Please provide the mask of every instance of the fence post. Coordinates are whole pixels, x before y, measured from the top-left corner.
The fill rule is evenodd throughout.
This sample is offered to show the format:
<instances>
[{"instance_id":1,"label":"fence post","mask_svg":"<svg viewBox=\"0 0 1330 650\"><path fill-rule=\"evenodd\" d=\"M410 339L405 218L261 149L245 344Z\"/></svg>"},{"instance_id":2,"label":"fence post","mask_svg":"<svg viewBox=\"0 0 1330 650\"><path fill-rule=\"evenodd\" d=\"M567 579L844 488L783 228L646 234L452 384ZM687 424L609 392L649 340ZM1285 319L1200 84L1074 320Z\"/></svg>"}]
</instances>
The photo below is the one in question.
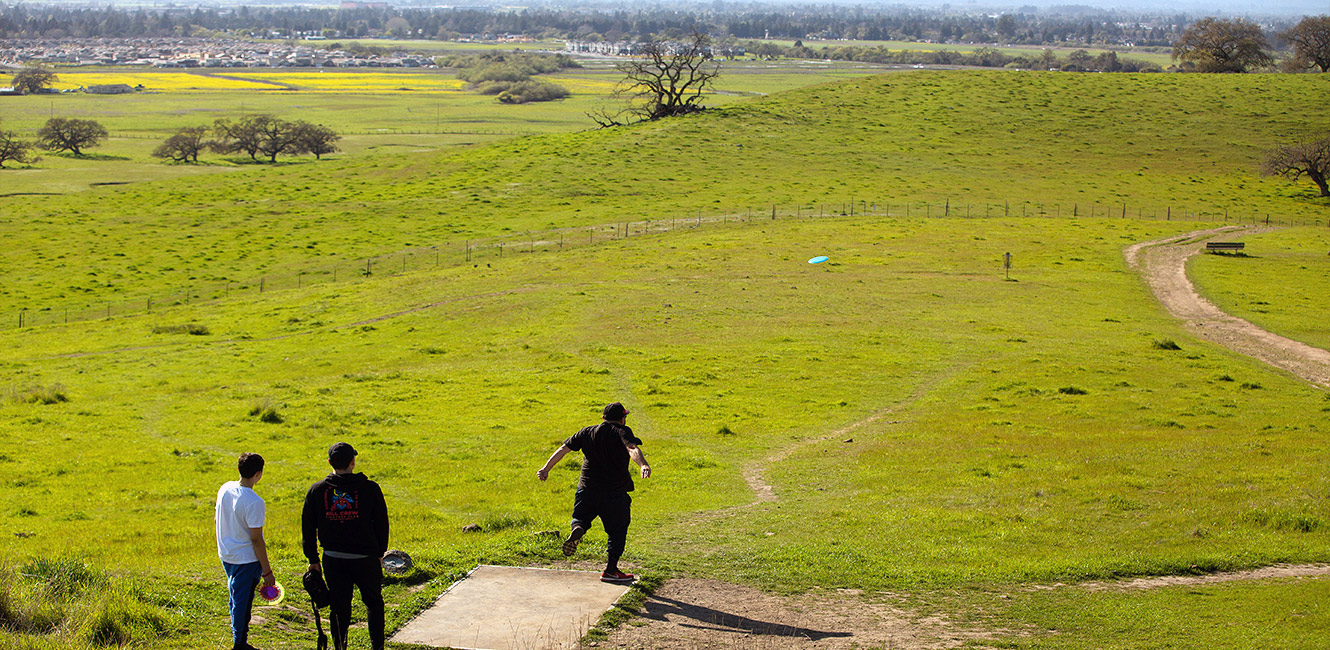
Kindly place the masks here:
<instances>
[{"instance_id":1,"label":"fence post","mask_svg":"<svg viewBox=\"0 0 1330 650\"><path fill-rule=\"evenodd\" d=\"M771 219L774 220L776 219L776 204L773 203L772 206Z\"/></svg>"},{"instance_id":2,"label":"fence post","mask_svg":"<svg viewBox=\"0 0 1330 650\"><path fill-rule=\"evenodd\" d=\"M471 251L469 243L469 240L465 240L465 252L466 258L465 256L466 261L471 261Z\"/></svg>"},{"instance_id":3,"label":"fence post","mask_svg":"<svg viewBox=\"0 0 1330 650\"><path fill-rule=\"evenodd\" d=\"M20 309L19 312L18 327L21 329L24 325L24 309Z\"/></svg>"},{"instance_id":4,"label":"fence post","mask_svg":"<svg viewBox=\"0 0 1330 650\"><path fill-rule=\"evenodd\" d=\"M146 300L146 311L150 312L151 310L152 303L151 301L151 297L149 296Z\"/></svg>"},{"instance_id":5,"label":"fence post","mask_svg":"<svg viewBox=\"0 0 1330 650\"><path fill-rule=\"evenodd\" d=\"M944 218L949 216L949 197L947 197L944 206Z\"/></svg>"},{"instance_id":6,"label":"fence post","mask_svg":"<svg viewBox=\"0 0 1330 650\"><path fill-rule=\"evenodd\" d=\"M260 294L264 292L265 284L265 278L261 276L260 281L259 292Z\"/></svg>"},{"instance_id":7,"label":"fence post","mask_svg":"<svg viewBox=\"0 0 1330 650\"><path fill-rule=\"evenodd\" d=\"M365 275L368 276L371 274L371 260L367 257L365 260Z\"/></svg>"}]
</instances>

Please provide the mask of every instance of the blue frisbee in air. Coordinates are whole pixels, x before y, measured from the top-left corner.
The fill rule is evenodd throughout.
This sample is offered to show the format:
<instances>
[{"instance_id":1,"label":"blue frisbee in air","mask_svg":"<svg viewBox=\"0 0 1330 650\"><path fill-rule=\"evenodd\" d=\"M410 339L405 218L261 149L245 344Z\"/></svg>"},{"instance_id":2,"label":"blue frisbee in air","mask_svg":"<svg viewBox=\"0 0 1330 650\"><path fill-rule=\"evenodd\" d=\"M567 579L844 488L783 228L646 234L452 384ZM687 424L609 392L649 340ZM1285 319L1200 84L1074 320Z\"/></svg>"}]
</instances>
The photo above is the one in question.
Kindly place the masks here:
<instances>
[{"instance_id":1,"label":"blue frisbee in air","mask_svg":"<svg viewBox=\"0 0 1330 650\"><path fill-rule=\"evenodd\" d=\"M829 258L826 256L818 256L810 259L808 261L809 264L819 264L828 261Z\"/></svg>"}]
</instances>

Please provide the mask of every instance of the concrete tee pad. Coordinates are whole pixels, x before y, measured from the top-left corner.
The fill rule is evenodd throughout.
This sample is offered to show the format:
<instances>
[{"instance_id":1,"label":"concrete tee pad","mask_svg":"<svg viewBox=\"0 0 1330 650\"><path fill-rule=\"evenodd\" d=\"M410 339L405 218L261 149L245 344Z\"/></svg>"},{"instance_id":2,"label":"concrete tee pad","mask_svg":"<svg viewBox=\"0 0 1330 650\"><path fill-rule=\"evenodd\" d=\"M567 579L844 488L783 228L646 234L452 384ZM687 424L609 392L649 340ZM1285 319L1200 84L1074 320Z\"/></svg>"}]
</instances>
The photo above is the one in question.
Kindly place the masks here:
<instances>
[{"instance_id":1,"label":"concrete tee pad","mask_svg":"<svg viewBox=\"0 0 1330 650\"><path fill-rule=\"evenodd\" d=\"M434 604L393 635L391 642L472 650L563 650L574 646L604 612L628 591L628 586L602 583L597 572L481 565L445 591Z\"/></svg>"}]
</instances>

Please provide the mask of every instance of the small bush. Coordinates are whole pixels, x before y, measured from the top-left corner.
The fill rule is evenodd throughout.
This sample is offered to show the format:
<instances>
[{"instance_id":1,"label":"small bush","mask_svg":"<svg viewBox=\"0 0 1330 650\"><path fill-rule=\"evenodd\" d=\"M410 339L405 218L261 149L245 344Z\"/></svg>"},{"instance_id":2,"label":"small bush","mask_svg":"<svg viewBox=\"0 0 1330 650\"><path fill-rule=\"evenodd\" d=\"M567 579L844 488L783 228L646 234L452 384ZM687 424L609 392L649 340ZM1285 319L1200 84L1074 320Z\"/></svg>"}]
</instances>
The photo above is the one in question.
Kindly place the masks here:
<instances>
[{"instance_id":1,"label":"small bush","mask_svg":"<svg viewBox=\"0 0 1330 650\"><path fill-rule=\"evenodd\" d=\"M189 324L153 326L152 332L156 334L185 334L198 336L209 335L210 331L207 326L195 323L187 323Z\"/></svg>"},{"instance_id":2,"label":"small bush","mask_svg":"<svg viewBox=\"0 0 1330 650\"><path fill-rule=\"evenodd\" d=\"M717 431L718 435L726 436L735 435L735 432L726 425L722 425Z\"/></svg>"},{"instance_id":3,"label":"small bush","mask_svg":"<svg viewBox=\"0 0 1330 650\"><path fill-rule=\"evenodd\" d=\"M1264 387L1258 383L1245 382L1240 385L1241 388L1251 390L1258 390Z\"/></svg>"},{"instance_id":4,"label":"small bush","mask_svg":"<svg viewBox=\"0 0 1330 650\"><path fill-rule=\"evenodd\" d=\"M1084 389L1073 386L1066 387L1058 388L1058 392L1062 394L1073 395L1084 395L1089 393Z\"/></svg>"},{"instance_id":5,"label":"small bush","mask_svg":"<svg viewBox=\"0 0 1330 650\"><path fill-rule=\"evenodd\" d=\"M248 412L251 417L256 417L262 422L274 424L282 423L284 419L280 414L276 406L272 404L270 400L265 400L253 404Z\"/></svg>"},{"instance_id":6,"label":"small bush","mask_svg":"<svg viewBox=\"0 0 1330 650\"><path fill-rule=\"evenodd\" d=\"M70 401L64 386L58 383L50 386L33 386L12 394L12 400L24 403L51 405Z\"/></svg>"},{"instance_id":7,"label":"small bush","mask_svg":"<svg viewBox=\"0 0 1330 650\"><path fill-rule=\"evenodd\" d=\"M1172 340L1168 339L1161 340L1157 340L1153 341L1153 347L1160 350L1176 351L1181 350L1180 346Z\"/></svg>"},{"instance_id":8,"label":"small bush","mask_svg":"<svg viewBox=\"0 0 1330 650\"><path fill-rule=\"evenodd\" d=\"M499 93L497 98L500 102L510 104L521 104L562 99L569 95L569 91L565 88L553 83L533 81L526 81L514 84L509 88Z\"/></svg>"}]
</instances>

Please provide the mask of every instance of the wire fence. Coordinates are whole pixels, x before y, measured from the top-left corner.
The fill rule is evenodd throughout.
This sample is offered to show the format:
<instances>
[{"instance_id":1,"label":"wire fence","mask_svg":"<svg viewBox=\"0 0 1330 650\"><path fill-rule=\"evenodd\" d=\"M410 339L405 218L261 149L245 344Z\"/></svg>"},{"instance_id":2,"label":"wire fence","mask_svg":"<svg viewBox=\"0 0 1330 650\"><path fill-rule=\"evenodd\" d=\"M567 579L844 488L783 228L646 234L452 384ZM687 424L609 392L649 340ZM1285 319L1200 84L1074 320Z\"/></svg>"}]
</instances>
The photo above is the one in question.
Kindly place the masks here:
<instances>
[{"instance_id":1,"label":"wire fence","mask_svg":"<svg viewBox=\"0 0 1330 650\"><path fill-rule=\"evenodd\" d=\"M526 232L482 239L447 242L432 246L416 247L348 261L316 265L292 271L268 273L251 278L169 288L128 297L61 305L21 307L7 319L0 313L0 329L31 328L165 311L181 305L211 304L278 291L298 290L323 285L363 281L367 279L468 264L477 265L522 255L555 252L629 238L661 234L678 230L760 223L783 219L875 218L972 219L1019 217L1029 218L1116 219L1330 227L1330 220L1230 214L1228 210L1197 211L1175 207L1151 208L1126 204L1070 204L1034 202L970 203L946 201L884 202L853 199L838 203L776 204L708 215L699 210L696 214L589 226Z\"/></svg>"}]
</instances>

